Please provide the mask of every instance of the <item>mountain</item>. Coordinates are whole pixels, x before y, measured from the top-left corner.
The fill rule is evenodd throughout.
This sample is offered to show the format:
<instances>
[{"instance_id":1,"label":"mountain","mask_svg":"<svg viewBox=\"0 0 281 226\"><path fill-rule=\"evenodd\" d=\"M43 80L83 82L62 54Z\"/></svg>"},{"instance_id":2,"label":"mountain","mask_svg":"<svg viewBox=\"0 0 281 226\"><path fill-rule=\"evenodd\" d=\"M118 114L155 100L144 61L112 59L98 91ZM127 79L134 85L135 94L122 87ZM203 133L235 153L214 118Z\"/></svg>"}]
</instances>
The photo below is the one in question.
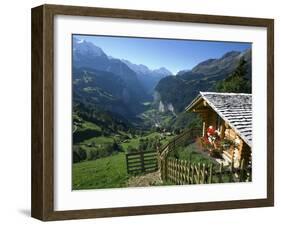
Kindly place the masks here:
<instances>
[{"instance_id":1,"label":"mountain","mask_svg":"<svg viewBox=\"0 0 281 226\"><path fill-rule=\"evenodd\" d=\"M135 64L127 60L124 60L123 58L122 62L124 63L132 70L136 73L139 80L144 88L145 88L146 92L148 95L152 95L155 87L159 81L163 78L173 74L169 70L164 67L162 67L158 69L152 70L150 69L146 66L142 64Z\"/></svg>"},{"instance_id":2,"label":"mountain","mask_svg":"<svg viewBox=\"0 0 281 226\"><path fill-rule=\"evenodd\" d=\"M87 68L83 68L77 69L76 67L73 71L73 95L74 105L82 104L90 109L99 109L103 111L111 112L124 118L133 119L138 112L142 111L142 106L136 99L131 97L131 91L126 84L119 76L114 74L110 72L100 71L92 69Z\"/></svg>"},{"instance_id":3,"label":"mountain","mask_svg":"<svg viewBox=\"0 0 281 226\"><path fill-rule=\"evenodd\" d=\"M185 73L191 71L187 69L185 69L183 70L178 71L176 75L181 75Z\"/></svg>"},{"instance_id":4,"label":"mountain","mask_svg":"<svg viewBox=\"0 0 281 226\"><path fill-rule=\"evenodd\" d=\"M138 96L140 99L144 100L151 99L154 89L158 82L163 78L167 76L172 74L169 70L164 67L158 69L152 70L146 66L141 64L134 64L127 60L123 59L122 60L106 55L102 49L91 42L84 40L73 38L73 64L75 68L83 68L94 69L96 70L110 72L120 76L131 90L134 97Z\"/></svg>"},{"instance_id":5,"label":"mountain","mask_svg":"<svg viewBox=\"0 0 281 226\"><path fill-rule=\"evenodd\" d=\"M100 56L106 57L106 55L101 48L98 47L93 44L93 43L85 41L86 40L80 40L76 38L74 38L73 41L73 52L78 55L74 58L79 60L80 59L79 56L90 55L93 57L102 57Z\"/></svg>"},{"instance_id":6,"label":"mountain","mask_svg":"<svg viewBox=\"0 0 281 226\"><path fill-rule=\"evenodd\" d=\"M172 72L167 69L168 68L163 67L157 68L159 69L152 70L150 69L146 66L142 64L135 64L131 62L128 60L122 59L122 63L123 62L130 68L138 74L146 74L152 76L156 76L154 77L160 76L164 77L170 75L172 75Z\"/></svg>"},{"instance_id":7,"label":"mountain","mask_svg":"<svg viewBox=\"0 0 281 226\"><path fill-rule=\"evenodd\" d=\"M96 46L92 43L87 41L74 38L73 41L73 68L80 69L94 70L113 73L121 78L124 82L126 86L126 91L128 94L127 96L133 100L138 102L145 101L148 97L146 94L145 90L138 78L136 73L132 70L124 63L121 60L110 57L107 56L102 49Z\"/></svg>"},{"instance_id":8,"label":"mountain","mask_svg":"<svg viewBox=\"0 0 281 226\"><path fill-rule=\"evenodd\" d=\"M124 119L128 120L133 123L135 123L139 121L138 115L143 112L145 107L142 103L153 100L153 89L161 78L171 74L171 72L164 67L154 70L149 69L147 66L134 64L129 61L117 59L111 56L109 56L99 47L88 41L75 38L73 38L73 92L74 104L77 106L83 106L90 109L97 109L101 112L107 112L124 121Z\"/></svg>"},{"instance_id":9,"label":"mountain","mask_svg":"<svg viewBox=\"0 0 281 226\"><path fill-rule=\"evenodd\" d=\"M123 59L122 58L122 62L126 64L127 66L138 74L146 74L151 72L151 70L146 66L142 64L135 64L127 60Z\"/></svg>"},{"instance_id":10,"label":"mountain","mask_svg":"<svg viewBox=\"0 0 281 226\"><path fill-rule=\"evenodd\" d=\"M127 60L122 60L109 56L99 47L90 42L73 38L73 95L74 105L79 112L80 105L89 110L87 114L91 115L95 110L95 114L102 115L101 123L103 121L111 122L113 119L115 125L124 123L134 127L143 125L142 121L145 117L151 121L152 111L154 115L160 112L164 119L167 115L174 120L174 124L181 125L181 122L187 122L191 118L187 118L187 114L183 114L184 109L190 102L197 95L199 91L215 91L215 87L218 81L224 80L235 70L242 56L246 61L247 77L251 81L251 49L243 52L233 51L229 52L217 59L208 59L198 64L190 70L183 70L174 75L164 67L153 70L142 64L135 64ZM178 118L182 121L178 122Z\"/></svg>"},{"instance_id":11,"label":"mountain","mask_svg":"<svg viewBox=\"0 0 281 226\"><path fill-rule=\"evenodd\" d=\"M109 62L109 60L107 56L102 50L102 49L96 46L90 42L84 41L86 40L81 40L74 38L73 41L73 66L76 68L82 68L82 67L86 68L90 68L104 70L107 66Z\"/></svg>"},{"instance_id":12,"label":"mountain","mask_svg":"<svg viewBox=\"0 0 281 226\"><path fill-rule=\"evenodd\" d=\"M195 98L199 91L215 91L216 82L222 80L226 78L235 70L238 65L241 58L243 57L246 61L247 75L246 77L251 81L251 51L250 49L243 52L233 51L229 52L225 54L219 59L209 59L198 64L191 70L183 73L179 73L175 76L168 76L160 80L155 89L155 96L154 94L155 101L161 108L167 111L172 108L174 112L178 113L182 112L187 105Z\"/></svg>"},{"instance_id":13,"label":"mountain","mask_svg":"<svg viewBox=\"0 0 281 226\"><path fill-rule=\"evenodd\" d=\"M153 70L152 72L156 74L165 76L169 75L173 75L172 74L169 70L164 67L161 67L161 68Z\"/></svg>"}]
</instances>

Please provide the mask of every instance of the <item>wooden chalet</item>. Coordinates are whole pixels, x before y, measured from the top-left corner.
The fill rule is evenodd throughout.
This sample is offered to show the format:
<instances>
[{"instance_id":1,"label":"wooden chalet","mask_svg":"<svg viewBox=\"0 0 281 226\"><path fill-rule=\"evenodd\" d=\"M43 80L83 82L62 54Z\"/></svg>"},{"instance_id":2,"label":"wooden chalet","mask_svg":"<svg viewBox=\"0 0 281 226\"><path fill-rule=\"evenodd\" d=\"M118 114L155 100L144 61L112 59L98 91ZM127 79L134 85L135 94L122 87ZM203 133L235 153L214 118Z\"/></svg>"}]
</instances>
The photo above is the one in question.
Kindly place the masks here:
<instances>
[{"instance_id":1,"label":"wooden chalet","mask_svg":"<svg viewBox=\"0 0 281 226\"><path fill-rule=\"evenodd\" d=\"M198 113L201 117L203 122L202 125L202 137L206 137L208 128L214 128L220 141L230 141L231 145L222 145L220 149L225 162L231 163L236 167L240 167L242 160L244 159L243 163L249 165L251 161L252 135L252 94L236 93L228 93L206 92L202 92L186 107L186 111Z\"/></svg>"}]
</instances>

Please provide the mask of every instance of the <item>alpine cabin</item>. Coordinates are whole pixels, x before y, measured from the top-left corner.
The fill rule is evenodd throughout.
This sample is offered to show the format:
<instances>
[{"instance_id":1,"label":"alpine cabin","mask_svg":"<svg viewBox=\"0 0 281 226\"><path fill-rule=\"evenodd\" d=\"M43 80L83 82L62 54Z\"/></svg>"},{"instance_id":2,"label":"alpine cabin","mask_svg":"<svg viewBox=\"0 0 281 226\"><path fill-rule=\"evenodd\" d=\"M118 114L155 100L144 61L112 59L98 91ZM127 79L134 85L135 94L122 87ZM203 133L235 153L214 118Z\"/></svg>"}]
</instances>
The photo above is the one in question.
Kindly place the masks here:
<instances>
[{"instance_id":1,"label":"alpine cabin","mask_svg":"<svg viewBox=\"0 0 281 226\"><path fill-rule=\"evenodd\" d=\"M221 156L226 163L232 164L235 168L240 167L243 159L243 165L248 166L251 164L252 133L252 94L236 93L199 92L201 93L186 107L186 111L198 113L202 119L202 140L206 140L209 145L207 149L211 152L215 150L220 152Z\"/></svg>"}]
</instances>

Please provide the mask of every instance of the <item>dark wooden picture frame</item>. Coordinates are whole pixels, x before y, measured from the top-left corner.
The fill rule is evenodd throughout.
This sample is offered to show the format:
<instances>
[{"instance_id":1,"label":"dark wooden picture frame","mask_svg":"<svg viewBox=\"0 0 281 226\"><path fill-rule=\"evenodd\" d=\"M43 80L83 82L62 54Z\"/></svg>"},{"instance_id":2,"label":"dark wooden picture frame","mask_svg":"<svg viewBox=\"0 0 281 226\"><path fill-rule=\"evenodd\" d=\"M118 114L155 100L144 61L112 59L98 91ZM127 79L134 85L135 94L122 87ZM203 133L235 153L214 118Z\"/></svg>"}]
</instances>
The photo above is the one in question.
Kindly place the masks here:
<instances>
[{"instance_id":1,"label":"dark wooden picture frame","mask_svg":"<svg viewBox=\"0 0 281 226\"><path fill-rule=\"evenodd\" d=\"M32 9L32 192L31 213L32 217L45 221L54 220L76 219L120 216L182 212L242 208L274 206L274 19L269 19L203 15L131 10L98 8L52 5L43 5ZM263 27L267 29L267 198L263 199L255 199L232 201L224 201L197 203L184 203L163 205L111 208L89 209L84 209L64 211L54 211L54 152L53 148L54 120L54 53L54 15L89 16L115 18L137 19L144 20L167 21L199 23L211 24L248 26Z\"/></svg>"}]
</instances>

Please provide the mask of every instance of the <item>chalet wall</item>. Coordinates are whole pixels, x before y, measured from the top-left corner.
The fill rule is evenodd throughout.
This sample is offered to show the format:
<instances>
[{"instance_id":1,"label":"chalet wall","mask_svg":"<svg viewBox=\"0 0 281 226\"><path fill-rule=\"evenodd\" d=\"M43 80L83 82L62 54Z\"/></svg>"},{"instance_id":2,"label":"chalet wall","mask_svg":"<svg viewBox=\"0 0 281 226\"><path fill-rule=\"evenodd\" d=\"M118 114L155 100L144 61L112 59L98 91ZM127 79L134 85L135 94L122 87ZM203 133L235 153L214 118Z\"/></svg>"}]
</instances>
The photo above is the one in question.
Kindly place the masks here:
<instances>
[{"instance_id":1,"label":"chalet wall","mask_svg":"<svg viewBox=\"0 0 281 226\"><path fill-rule=\"evenodd\" d=\"M237 135L235 131L226 124L225 134L224 132L225 136L226 139L234 140L235 139Z\"/></svg>"},{"instance_id":2,"label":"chalet wall","mask_svg":"<svg viewBox=\"0 0 281 226\"><path fill-rule=\"evenodd\" d=\"M205 136L206 134L207 129L209 126L213 126L216 130L220 131L222 133L220 135L222 139L225 138L231 140L236 144L228 149L229 150L225 150L225 154L227 155L229 160L233 160L234 162L234 167L239 167L242 159L245 159L246 164L249 162L251 154L251 149L227 123L221 118L219 119L221 120L219 128L217 128L217 121L219 116L218 115L211 107L205 107L204 111L200 113L203 122L202 129L202 135Z\"/></svg>"},{"instance_id":3,"label":"chalet wall","mask_svg":"<svg viewBox=\"0 0 281 226\"><path fill-rule=\"evenodd\" d=\"M200 115L201 116L203 125L202 126L202 136L205 136L206 134L207 128L212 125L215 129L216 123L216 119L217 115L215 111L214 111L209 107L204 109L204 112L201 112Z\"/></svg>"}]
</instances>

